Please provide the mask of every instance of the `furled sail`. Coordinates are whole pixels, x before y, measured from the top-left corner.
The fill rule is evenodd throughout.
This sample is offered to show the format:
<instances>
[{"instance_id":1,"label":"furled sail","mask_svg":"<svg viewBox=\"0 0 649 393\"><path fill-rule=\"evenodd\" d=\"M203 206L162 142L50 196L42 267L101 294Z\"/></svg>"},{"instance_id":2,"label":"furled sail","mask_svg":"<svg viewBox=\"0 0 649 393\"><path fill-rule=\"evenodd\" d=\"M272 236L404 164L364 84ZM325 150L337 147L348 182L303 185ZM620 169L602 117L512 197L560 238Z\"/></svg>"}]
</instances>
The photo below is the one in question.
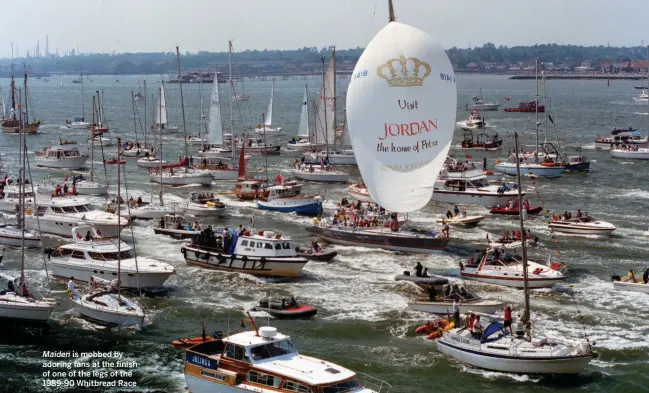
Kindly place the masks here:
<instances>
[{"instance_id":1,"label":"furled sail","mask_svg":"<svg viewBox=\"0 0 649 393\"><path fill-rule=\"evenodd\" d=\"M215 73L210 103L209 116L209 122L207 136L207 143L211 145L222 145L223 141L222 128L222 122L219 92L219 86L216 74Z\"/></svg>"}]
</instances>

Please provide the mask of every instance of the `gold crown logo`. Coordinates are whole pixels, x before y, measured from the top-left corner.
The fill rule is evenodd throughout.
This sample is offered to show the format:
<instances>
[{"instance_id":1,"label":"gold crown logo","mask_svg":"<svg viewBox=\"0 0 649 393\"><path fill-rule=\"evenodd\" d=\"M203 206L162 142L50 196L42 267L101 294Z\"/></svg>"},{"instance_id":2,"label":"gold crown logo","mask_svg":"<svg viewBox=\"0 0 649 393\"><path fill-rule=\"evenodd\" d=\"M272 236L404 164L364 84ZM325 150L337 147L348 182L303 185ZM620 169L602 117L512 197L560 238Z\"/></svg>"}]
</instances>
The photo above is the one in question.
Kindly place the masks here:
<instances>
[{"instance_id":1,"label":"gold crown logo","mask_svg":"<svg viewBox=\"0 0 649 393\"><path fill-rule=\"evenodd\" d=\"M429 64L413 57L407 58L403 55L398 58L389 59L387 62L377 67L377 74L388 81L389 86L394 87L401 87L422 86L425 78L429 76L431 72L431 68Z\"/></svg>"}]
</instances>

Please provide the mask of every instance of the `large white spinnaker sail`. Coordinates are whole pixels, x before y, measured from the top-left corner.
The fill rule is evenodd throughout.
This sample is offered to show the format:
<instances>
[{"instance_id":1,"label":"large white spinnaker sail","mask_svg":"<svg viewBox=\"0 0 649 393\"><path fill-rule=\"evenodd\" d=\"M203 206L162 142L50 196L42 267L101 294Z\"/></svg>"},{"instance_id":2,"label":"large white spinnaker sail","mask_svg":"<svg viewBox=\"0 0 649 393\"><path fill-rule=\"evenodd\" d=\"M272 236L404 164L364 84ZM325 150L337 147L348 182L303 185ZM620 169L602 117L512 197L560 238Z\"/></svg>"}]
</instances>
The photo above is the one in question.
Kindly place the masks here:
<instances>
[{"instance_id":1,"label":"large white spinnaker sail","mask_svg":"<svg viewBox=\"0 0 649 393\"><path fill-rule=\"evenodd\" d=\"M426 33L414 27L392 21L379 32L369 44L358 61L351 79L347 95L347 108L348 130L360 172L372 199L389 211L406 212L417 210L425 206L433 194L434 184L447 155L453 135L456 114L457 92L453 68L443 48Z\"/></svg>"},{"instance_id":2,"label":"large white spinnaker sail","mask_svg":"<svg viewBox=\"0 0 649 393\"><path fill-rule=\"evenodd\" d=\"M154 119L157 125L164 125L166 126L168 122L167 118L167 114L166 101L165 96L164 83L161 83L160 96L157 101L154 110Z\"/></svg>"},{"instance_id":3,"label":"large white spinnaker sail","mask_svg":"<svg viewBox=\"0 0 649 393\"><path fill-rule=\"evenodd\" d=\"M214 77L213 87L211 96L209 112L209 122L207 136L207 143L211 145L217 145L219 146L223 144L223 135L221 111L220 105L219 86L216 73Z\"/></svg>"}]
</instances>

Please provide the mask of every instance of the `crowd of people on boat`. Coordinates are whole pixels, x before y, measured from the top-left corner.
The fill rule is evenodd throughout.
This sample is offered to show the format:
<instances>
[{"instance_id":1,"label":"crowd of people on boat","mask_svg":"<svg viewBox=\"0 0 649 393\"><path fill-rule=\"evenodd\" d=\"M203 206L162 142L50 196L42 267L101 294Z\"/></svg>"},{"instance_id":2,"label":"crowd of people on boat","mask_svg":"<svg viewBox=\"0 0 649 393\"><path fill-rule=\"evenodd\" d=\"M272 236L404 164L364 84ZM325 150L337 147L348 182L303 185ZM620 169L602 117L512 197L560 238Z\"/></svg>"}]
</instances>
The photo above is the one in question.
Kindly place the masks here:
<instances>
[{"instance_id":1,"label":"crowd of people on boat","mask_svg":"<svg viewBox=\"0 0 649 393\"><path fill-rule=\"evenodd\" d=\"M507 183L502 183L501 186L498 187L497 192L499 194L503 194L508 191L513 191L517 189L519 187L515 184Z\"/></svg>"},{"instance_id":2,"label":"crowd of people on boat","mask_svg":"<svg viewBox=\"0 0 649 393\"><path fill-rule=\"evenodd\" d=\"M560 213L554 214L552 215L553 221L567 221L572 219L573 217L571 212L566 211L562 214L558 214ZM582 220L583 221L588 221L592 220L592 218L589 214L588 212L582 212L580 208L578 208L575 217Z\"/></svg>"}]
</instances>

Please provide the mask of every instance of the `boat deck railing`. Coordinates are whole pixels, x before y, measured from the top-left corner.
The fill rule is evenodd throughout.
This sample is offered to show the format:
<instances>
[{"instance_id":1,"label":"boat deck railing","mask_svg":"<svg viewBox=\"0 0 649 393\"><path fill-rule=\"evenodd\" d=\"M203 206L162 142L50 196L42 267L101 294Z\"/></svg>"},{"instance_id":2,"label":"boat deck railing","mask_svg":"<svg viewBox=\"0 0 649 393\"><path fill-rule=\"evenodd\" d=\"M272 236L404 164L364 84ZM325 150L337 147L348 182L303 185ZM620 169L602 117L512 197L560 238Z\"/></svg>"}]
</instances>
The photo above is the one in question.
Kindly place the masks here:
<instances>
[{"instance_id":1,"label":"boat deck railing","mask_svg":"<svg viewBox=\"0 0 649 393\"><path fill-rule=\"evenodd\" d=\"M391 392L392 388L390 384L385 381L380 379L361 372L356 372L357 376L362 385L371 389L378 393L387 393Z\"/></svg>"}]
</instances>

